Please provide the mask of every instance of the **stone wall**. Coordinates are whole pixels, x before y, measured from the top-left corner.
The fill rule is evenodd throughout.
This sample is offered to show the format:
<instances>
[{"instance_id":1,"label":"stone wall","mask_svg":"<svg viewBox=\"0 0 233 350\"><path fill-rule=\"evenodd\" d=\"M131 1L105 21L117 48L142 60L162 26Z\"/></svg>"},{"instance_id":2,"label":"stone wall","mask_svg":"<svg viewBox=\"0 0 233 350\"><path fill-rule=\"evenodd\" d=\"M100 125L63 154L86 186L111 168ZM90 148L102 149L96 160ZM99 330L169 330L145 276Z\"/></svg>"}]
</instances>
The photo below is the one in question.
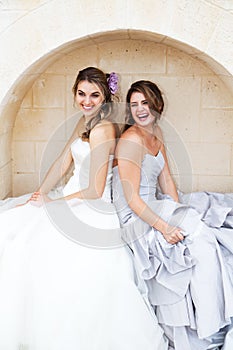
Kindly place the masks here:
<instances>
[{"instance_id":1,"label":"stone wall","mask_svg":"<svg viewBox=\"0 0 233 350\"><path fill-rule=\"evenodd\" d=\"M163 129L173 173L180 189L186 191L195 190L203 190L230 191L233 180L232 157L233 124L232 115L232 95L221 80L205 63L169 46L148 41L134 40L116 40L101 43L72 51L46 69L29 90L24 100L16 118L13 141L13 188L15 196L26 191L33 191L37 184L42 166L45 159L44 150L49 145L51 151L46 153L46 167L54 158L63 146L71 131L67 126L68 119L78 112L73 107L72 85L78 70L90 65L98 66L106 72L113 71L117 72L120 77L121 93L120 100L124 101L127 90L131 82L140 79L148 79L156 82L163 91L166 105L161 125Z\"/></svg>"}]
</instances>

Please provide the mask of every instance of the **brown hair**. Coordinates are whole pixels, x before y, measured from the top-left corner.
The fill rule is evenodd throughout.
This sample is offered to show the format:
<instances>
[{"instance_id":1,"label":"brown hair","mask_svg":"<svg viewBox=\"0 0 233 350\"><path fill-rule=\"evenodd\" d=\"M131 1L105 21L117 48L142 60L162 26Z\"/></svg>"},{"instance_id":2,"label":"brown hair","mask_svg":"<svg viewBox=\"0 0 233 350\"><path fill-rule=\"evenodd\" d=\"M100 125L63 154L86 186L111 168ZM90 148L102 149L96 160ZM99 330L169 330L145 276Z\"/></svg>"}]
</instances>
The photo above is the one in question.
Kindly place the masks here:
<instances>
[{"instance_id":1,"label":"brown hair","mask_svg":"<svg viewBox=\"0 0 233 350\"><path fill-rule=\"evenodd\" d=\"M109 88L107 78L108 80L109 74L105 74L105 73L99 69L94 67L87 67L86 69L80 70L73 86L72 91L75 98L78 88L78 84L82 81L86 81L96 84L102 93L104 97L104 101L97 115L92 118L86 125L86 131L82 134L82 138L88 140L91 130L103 119L107 119L111 116L112 108L112 95Z\"/></svg>"},{"instance_id":2,"label":"brown hair","mask_svg":"<svg viewBox=\"0 0 233 350\"><path fill-rule=\"evenodd\" d=\"M128 91L126 98L126 129L135 123L131 113L130 102L131 97L134 92L139 92L143 94L148 102L150 110L152 114L155 118L155 124L158 119L160 119L164 106L164 101L161 92L156 84L150 81L145 80L141 80L133 83Z\"/></svg>"}]
</instances>

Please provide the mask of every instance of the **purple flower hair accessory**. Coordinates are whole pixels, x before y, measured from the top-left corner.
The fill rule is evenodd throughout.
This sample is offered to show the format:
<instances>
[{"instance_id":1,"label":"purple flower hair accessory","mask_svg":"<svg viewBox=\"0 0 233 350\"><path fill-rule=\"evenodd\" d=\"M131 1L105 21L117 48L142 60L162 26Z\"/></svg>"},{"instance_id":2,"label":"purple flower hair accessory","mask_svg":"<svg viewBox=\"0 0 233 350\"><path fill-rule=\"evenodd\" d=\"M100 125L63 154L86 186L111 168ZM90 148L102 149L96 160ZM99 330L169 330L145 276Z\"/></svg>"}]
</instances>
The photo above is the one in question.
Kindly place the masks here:
<instances>
[{"instance_id":1,"label":"purple flower hair accessory","mask_svg":"<svg viewBox=\"0 0 233 350\"><path fill-rule=\"evenodd\" d=\"M109 89L111 93L112 94L114 95L118 90L118 77L116 73L115 72L111 72L109 75L108 79L108 83Z\"/></svg>"}]
</instances>

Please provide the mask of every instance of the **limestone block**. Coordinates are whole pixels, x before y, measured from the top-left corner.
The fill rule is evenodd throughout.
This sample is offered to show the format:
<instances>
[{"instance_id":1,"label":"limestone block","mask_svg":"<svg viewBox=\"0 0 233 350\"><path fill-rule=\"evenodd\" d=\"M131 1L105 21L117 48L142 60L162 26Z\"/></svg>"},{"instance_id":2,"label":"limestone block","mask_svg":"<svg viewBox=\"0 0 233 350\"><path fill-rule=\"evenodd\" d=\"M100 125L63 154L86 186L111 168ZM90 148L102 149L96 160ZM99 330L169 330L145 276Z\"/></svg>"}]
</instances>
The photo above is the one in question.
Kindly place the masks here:
<instances>
[{"instance_id":1,"label":"limestone block","mask_svg":"<svg viewBox=\"0 0 233 350\"><path fill-rule=\"evenodd\" d=\"M78 37L77 34L75 39L71 41L68 41L61 46L57 47L55 50L57 53L62 55L62 56L72 54L75 50L82 49L86 47L90 47L94 45L95 44L91 36L92 35L86 36L86 35ZM100 35L99 33L95 35Z\"/></svg>"},{"instance_id":2,"label":"limestone block","mask_svg":"<svg viewBox=\"0 0 233 350\"><path fill-rule=\"evenodd\" d=\"M0 91L0 100L22 73L31 66L35 64L34 72L36 71L37 61L45 56L45 61L42 59L43 63L48 65L50 53L63 44L73 39L86 34L86 26L79 20L77 20L77 13L75 10L80 8L78 1L73 2L73 7L58 1L54 2L46 1L46 5L37 7L35 11L30 12L8 28L1 37L0 44L0 51L6 54L0 56L0 67L4 67L1 71L1 79L6 71L4 82L4 89ZM67 12L72 15L67 17L63 15ZM73 15L76 19L72 21ZM17 56L17 65L15 60ZM60 34L59 27L62 32Z\"/></svg>"},{"instance_id":3,"label":"limestone block","mask_svg":"<svg viewBox=\"0 0 233 350\"><path fill-rule=\"evenodd\" d=\"M191 176L184 175L180 174L182 175L172 175L173 178L177 189L182 192L185 193L189 193L198 191L198 175L189 175Z\"/></svg>"},{"instance_id":4,"label":"limestone block","mask_svg":"<svg viewBox=\"0 0 233 350\"><path fill-rule=\"evenodd\" d=\"M167 136L167 140L171 141L177 139L177 132L181 139L192 141L199 140L199 118L201 91L201 80L199 76L187 77L178 76L176 77L165 77L160 76L151 79L158 84L164 94L165 106L163 119L170 123L170 131ZM174 133L172 130L172 126L174 126Z\"/></svg>"},{"instance_id":5,"label":"limestone block","mask_svg":"<svg viewBox=\"0 0 233 350\"><path fill-rule=\"evenodd\" d=\"M201 111L200 118L200 136L201 142L212 143L232 143L233 137L233 110L215 109L211 110L209 109L205 109Z\"/></svg>"},{"instance_id":6,"label":"limestone block","mask_svg":"<svg viewBox=\"0 0 233 350\"><path fill-rule=\"evenodd\" d=\"M11 161L11 133L5 133L0 135L0 148L1 152L0 163L0 168L4 166Z\"/></svg>"},{"instance_id":7,"label":"limestone block","mask_svg":"<svg viewBox=\"0 0 233 350\"><path fill-rule=\"evenodd\" d=\"M10 195L11 195L12 187L11 167L11 163L9 161L6 165L0 168L0 197L1 199L5 198Z\"/></svg>"},{"instance_id":8,"label":"limestone block","mask_svg":"<svg viewBox=\"0 0 233 350\"><path fill-rule=\"evenodd\" d=\"M209 176L207 175L230 176L230 169L231 163L230 165L231 153L231 144L202 143L194 144L189 143L187 146L191 158L193 169L193 173L195 174Z\"/></svg>"},{"instance_id":9,"label":"limestone block","mask_svg":"<svg viewBox=\"0 0 233 350\"><path fill-rule=\"evenodd\" d=\"M187 42L191 46L196 47L203 52L207 46L215 28L217 23L223 12L221 8L214 6L203 1L177 1L175 7L174 11L174 15L172 19L172 23L170 29L170 35L172 38L175 33L179 33L181 41Z\"/></svg>"},{"instance_id":10,"label":"limestone block","mask_svg":"<svg viewBox=\"0 0 233 350\"><path fill-rule=\"evenodd\" d=\"M4 83L3 88L1 85L0 95L2 99L6 93L12 86L18 78L22 75L24 70L33 62L33 57L37 51L39 47L36 37L31 46L29 41L25 40L24 44L24 48L19 46L20 41L16 41L16 33L13 31L7 30L7 35L4 35L0 41L0 46L1 52L6 52L8 61L4 60L4 56L0 57L1 65L0 76L1 74L2 83ZM17 35L24 37L26 32L27 34L26 28L22 27L24 28L19 28ZM28 23L28 27L31 28L31 23ZM14 63L17 57L17 65Z\"/></svg>"},{"instance_id":11,"label":"limestone block","mask_svg":"<svg viewBox=\"0 0 233 350\"><path fill-rule=\"evenodd\" d=\"M166 36L164 40L163 39L163 44L167 45L169 47L182 51L187 54L191 56L197 56L203 52L201 51L200 51L196 48L192 46L189 45L189 42L184 41L176 39L172 38L174 37Z\"/></svg>"},{"instance_id":12,"label":"limestone block","mask_svg":"<svg viewBox=\"0 0 233 350\"><path fill-rule=\"evenodd\" d=\"M90 35L90 37L94 43L98 44L103 43L109 41L120 40L126 40L130 39L130 35L129 35L128 31L122 30L113 30L115 31L111 31L94 34Z\"/></svg>"},{"instance_id":13,"label":"limestone block","mask_svg":"<svg viewBox=\"0 0 233 350\"><path fill-rule=\"evenodd\" d=\"M8 104L16 104L16 106L20 105L22 101L22 100L31 88L34 82L39 76L39 74L23 74L18 78L20 79L20 83L19 84L15 84L15 86L12 86L10 91L8 91L6 98L8 100Z\"/></svg>"},{"instance_id":14,"label":"limestone block","mask_svg":"<svg viewBox=\"0 0 233 350\"><path fill-rule=\"evenodd\" d=\"M33 84L33 104L34 108L38 107L39 108L45 107L47 108L51 107L52 108L63 108L65 104L65 77L62 75L52 75L44 74Z\"/></svg>"},{"instance_id":15,"label":"limestone block","mask_svg":"<svg viewBox=\"0 0 233 350\"><path fill-rule=\"evenodd\" d=\"M111 1L100 0L99 2L87 1L83 2L81 6L82 6L82 15L83 23L85 22L87 27L85 28L87 34L91 35L95 33L99 33L104 32L110 30L118 30L121 28L127 28L127 17L128 13L125 0Z\"/></svg>"},{"instance_id":16,"label":"limestone block","mask_svg":"<svg viewBox=\"0 0 233 350\"><path fill-rule=\"evenodd\" d=\"M195 59L198 59L201 63L201 61L208 67L212 70L212 75L213 73L216 75L226 77L232 76L231 75L227 69L217 61L211 56L210 56L206 53L199 52L194 54L191 56ZM233 89L232 90L233 92Z\"/></svg>"},{"instance_id":17,"label":"limestone block","mask_svg":"<svg viewBox=\"0 0 233 350\"><path fill-rule=\"evenodd\" d=\"M232 0L205 0L211 4L213 4L226 10L233 10L233 4Z\"/></svg>"},{"instance_id":18,"label":"limestone block","mask_svg":"<svg viewBox=\"0 0 233 350\"><path fill-rule=\"evenodd\" d=\"M38 140L42 141L51 139L64 140L65 138L65 129L58 125L63 125L65 118L64 111L60 109L21 109L18 114L15 125L14 132L14 140L21 141L29 140L32 141ZM55 132L59 129L59 132Z\"/></svg>"},{"instance_id":19,"label":"limestone block","mask_svg":"<svg viewBox=\"0 0 233 350\"><path fill-rule=\"evenodd\" d=\"M68 141L72 134L73 134L74 130L78 123L80 118L82 117L82 113L80 111L76 111L75 113L67 117L67 118L64 125L65 127L66 136L65 139L66 140Z\"/></svg>"},{"instance_id":20,"label":"limestone block","mask_svg":"<svg viewBox=\"0 0 233 350\"><path fill-rule=\"evenodd\" d=\"M128 27L132 30L136 28L141 28L139 29L151 31L157 33L164 33L165 36L170 26L170 24L173 16L173 12L176 6L175 1L145 1L143 2L139 1L129 0L128 5L129 11L127 20L128 22ZM167 21L164 21L164 17L168 19Z\"/></svg>"},{"instance_id":21,"label":"limestone block","mask_svg":"<svg viewBox=\"0 0 233 350\"><path fill-rule=\"evenodd\" d=\"M172 48L168 48L167 53L167 74L170 75L188 76L199 75L197 76L204 75L208 75L213 74L209 67L201 60L194 58L189 55L186 54L182 51Z\"/></svg>"},{"instance_id":22,"label":"limestone block","mask_svg":"<svg viewBox=\"0 0 233 350\"><path fill-rule=\"evenodd\" d=\"M5 29L6 31L8 27L12 25L12 24L23 16L24 16L26 12L24 11L13 10L7 11L6 12L5 10L0 12L0 33L2 33ZM2 11L2 4L0 4L0 7Z\"/></svg>"},{"instance_id":23,"label":"limestone block","mask_svg":"<svg viewBox=\"0 0 233 350\"><path fill-rule=\"evenodd\" d=\"M233 31L233 14L229 12L224 12L215 26L215 29L208 43L208 45L205 51L208 55L212 57L217 61L221 61L224 56L224 66L229 72L233 73L233 39L232 35Z\"/></svg>"},{"instance_id":24,"label":"limestone block","mask_svg":"<svg viewBox=\"0 0 233 350\"><path fill-rule=\"evenodd\" d=\"M15 122L16 112L18 109L20 105L18 104L11 104L9 103L8 105L0 107L0 134L11 132Z\"/></svg>"},{"instance_id":25,"label":"limestone block","mask_svg":"<svg viewBox=\"0 0 233 350\"><path fill-rule=\"evenodd\" d=\"M123 41L117 41L107 42L99 45L99 63L101 68L106 71L114 71L128 74L133 73L165 73L166 67L166 48L162 45L157 44L157 43L128 40Z\"/></svg>"},{"instance_id":26,"label":"limestone block","mask_svg":"<svg viewBox=\"0 0 233 350\"><path fill-rule=\"evenodd\" d=\"M36 156L36 171L37 171L39 175L40 181L42 181L44 177L48 170L56 159L60 154L65 146L66 142L62 141L54 141L49 143L45 142L36 142L35 146Z\"/></svg>"},{"instance_id":27,"label":"limestone block","mask_svg":"<svg viewBox=\"0 0 233 350\"><path fill-rule=\"evenodd\" d=\"M231 92L228 91L224 83L216 76L212 75L212 76L202 78L202 86L201 103L203 108L223 108L221 107L230 108L228 107L233 108L233 96Z\"/></svg>"},{"instance_id":28,"label":"limestone block","mask_svg":"<svg viewBox=\"0 0 233 350\"><path fill-rule=\"evenodd\" d=\"M1 9L4 10L12 11L13 10L28 10L28 11L36 8L46 3L48 1L46 0L32 0L28 1L16 0L2 0L1 3Z\"/></svg>"},{"instance_id":29,"label":"limestone block","mask_svg":"<svg viewBox=\"0 0 233 350\"><path fill-rule=\"evenodd\" d=\"M131 16L128 17L129 28L138 28L162 34L188 44L192 47L198 47L198 49L202 51L206 48L215 28L216 24L223 12L221 8L214 6L203 1L156 1L136 2L133 0L129 0L129 8L133 9Z\"/></svg>"},{"instance_id":30,"label":"limestone block","mask_svg":"<svg viewBox=\"0 0 233 350\"><path fill-rule=\"evenodd\" d=\"M48 54L47 54L38 60L35 60L37 61L31 63L28 69L31 73L31 74L40 76L42 74L46 73L46 71L49 66L54 64L57 60L61 59L64 55L64 53L62 53L62 50L57 49L55 50L54 50ZM24 75L28 74L27 70L26 73Z\"/></svg>"},{"instance_id":31,"label":"limestone block","mask_svg":"<svg viewBox=\"0 0 233 350\"><path fill-rule=\"evenodd\" d=\"M43 165L45 160L44 158L44 154L46 150L47 146L47 142L39 141L41 142L37 141L39 142L35 142L35 146L36 162L36 170L37 172L41 172L42 163ZM52 162L56 159L52 159L50 165L52 165Z\"/></svg>"},{"instance_id":32,"label":"limestone block","mask_svg":"<svg viewBox=\"0 0 233 350\"><path fill-rule=\"evenodd\" d=\"M167 154L170 171L173 175L177 175L180 176L185 174L186 175L192 176L192 168L191 168L189 163L190 163L188 158L186 154L184 157L184 154L185 150L180 150L182 151L178 153L175 149L176 145L172 143L167 143L166 146L166 152ZM183 158L187 157L187 159L186 160Z\"/></svg>"},{"instance_id":33,"label":"limestone block","mask_svg":"<svg viewBox=\"0 0 233 350\"><path fill-rule=\"evenodd\" d=\"M204 175L206 176L200 174L198 182L198 187L200 191L211 191L225 193L232 193L233 191L233 176L228 176Z\"/></svg>"},{"instance_id":34,"label":"limestone block","mask_svg":"<svg viewBox=\"0 0 233 350\"><path fill-rule=\"evenodd\" d=\"M133 76L130 74L120 73L119 76L119 92L120 101L124 103L125 103L126 99L126 95L128 90L133 82L134 82Z\"/></svg>"},{"instance_id":35,"label":"limestone block","mask_svg":"<svg viewBox=\"0 0 233 350\"><path fill-rule=\"evenodd\" d=\"M58 59L62 55L53 53L52 55L44 57L37 62L28 62L29 66L27 67L27 71L23 72L20 68L17 74L17 84L15 80L12 81L11 76L15 73L13 68L15 65L15 61L10 63L10 58L6 63L2 62L0 66L0 74L2 83L0 86L0 98L4 98L11 99L12 97L7 95L13 94L13 98L19 99L20 101L31 87L33 83L45 70L49 65ZM18 61L21 62L22 58L20 52ZM17 57L16 53L10 53L13 57ZM1 61L1 55L0 58Z\"/></svg>"},{"instance_id":36,"label":"limestone block","mask_svg":"<svg viewBox=\"0 0 233 350\"><path fill-rule=\"evenodd\" d=\"M160 43L164 41L166 38L167 37L161 34L153 33L146 30L139 30L132 29L128 30L129 39L137 40L148 41Z\"/></svg>"},{"instance_id":37,"label":"limestone block","mask_svg":"<svg viewBox=\"0 0 233 350\"><path fill-rule=\"evenodd\" d=\"M230 159L231 165L231 175L233 175L233 145L232 143L231 150L231 161Z\"/></svg>"},{"instance_id":38,"label":"limestone block","mask_svg":"<svg viewBox=\"0 0 233 350\"><path fill-rule=\"evenodd\" d=\"M92 46L84 47L79 48L74 50L68 54L64 55L54 63L50 65L46 71L46 73L51 74L57 74L72 75L74 80L75 79L78 73L78 71L89 66L98 66L98 49L92 42Z\"/></svg>"},{"instance_id":39,"label":"limestone block","mask_svg":"<svg viewBox=\"0 0 233 350\"><path fill-rule=\"evenodd\" d=\"M21 107L22 108L33 108L33 98L32 89L29 89L26 94L22 102Z\"/></svg>"},{"instance_id":40,"label":"limestone block","mask_svg":"<svg viewBox=\"0 0 233 350\"><path fill-rule=\"evenodd\" d=\"M79 109L77 108L75 104L74 97L72 90L76 78L77 72L74 72L76 73L72 75L68 75L66 78L66 90L65 94L66 108L66 117L69 118L73 115L77 113L78 113Z\"/></svg>"},{"instance_id":41,"label":"limestone block","mask_svg":"<svg viewBox=\"0 0 233 350\"><path fill-rule=\"evenodd\" d=\"M193 170L193 165L189 150L185 144L181 142L177 141L179 142L171 142L165 143L166 151L168 159L170 169L172 174L185 179L186 185L187 186L188 182L191 187L192 183L192 179L195 174Z\"/></svg>"},{"instance_id":42,"label":"limestone block","mask_svg":"<svg viewBox=\"0 0 233 350\"><path fill-rule=\"evenodd\" d=\"M17 141L13 143L12 159L13 157L13 169L14 173L27 173L34 172L36 167L35 164L35 149L34 142L27 142Z\"/></svg>"},{"instance_id":43,"label":"limestone block","mask_svg":"<svg viewBox=\"0 0 233 350\"><path fill-rule=\"evenodd\" d=\"M232 95L233 97L233 76L231 75L232 76L228 75L221 75L218 77L222 80L226 87Z\"/></svg>"},{"instance_id":44,"label":"limestone block","mask_svg":"<svg viewBox=\"0 0 233 350\"><path fill-rule=\"evenodd\" d=\"M13 177L13 196L19 196L23 194L30 193L34 192L38 187L39 183L38 176L37 174L14 174Z\"/></svg>"},{"instance_id":45,"label":"limestone block","mask_svg":"<svg viewBox=\"0 0 233 350\"><path fill-rule=\"evenodd\" d=\"M0 113L1 114L0 119L0 133L8 132L11 131L14 125L16 116L22 102L22 100L28 92L28 97L31 96L31 87L34 80L39 76L36 74L24 74L20 79L20 83L13 87L11 89L5 97L5 101L2 103ZM25 101L25 107L30 107L32 101ZM0 88L4 85L4 82L1 83Z\"/></svg>"}]
</instances>

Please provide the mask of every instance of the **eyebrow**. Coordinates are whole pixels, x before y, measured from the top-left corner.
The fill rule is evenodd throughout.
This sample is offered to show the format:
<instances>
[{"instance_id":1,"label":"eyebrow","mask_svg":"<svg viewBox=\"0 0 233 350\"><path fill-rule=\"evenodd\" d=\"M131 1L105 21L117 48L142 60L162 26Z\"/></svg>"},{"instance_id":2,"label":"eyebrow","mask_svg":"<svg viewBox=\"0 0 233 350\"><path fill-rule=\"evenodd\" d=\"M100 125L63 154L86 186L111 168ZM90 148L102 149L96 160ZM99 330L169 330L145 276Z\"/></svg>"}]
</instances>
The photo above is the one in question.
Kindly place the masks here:
<instances>
[{"instance_id":1,"label":"eyebrow","mask_svg":"<svg viewBox=\"0 0 233 350\"><path fill-rule=\"evenodd\" d=\"M91 94L100 94L100 92L98 91L93 91L95 92L91 92ZM85 92L79 89L78 88L78 92L81 92L85 94Z\"/></svg>"},{"instance_id":2,"label":"eyebrow","mask_svg":"<svg viewBox=\"0 0 233 350\"><path fill-rule=\"evenodd\" d=\"M134 101L130 102L131 104L136 103L138 103L138 101ZM140 102L148 102L147 99L145 99Z\"/></svg>"}]
</instances>

